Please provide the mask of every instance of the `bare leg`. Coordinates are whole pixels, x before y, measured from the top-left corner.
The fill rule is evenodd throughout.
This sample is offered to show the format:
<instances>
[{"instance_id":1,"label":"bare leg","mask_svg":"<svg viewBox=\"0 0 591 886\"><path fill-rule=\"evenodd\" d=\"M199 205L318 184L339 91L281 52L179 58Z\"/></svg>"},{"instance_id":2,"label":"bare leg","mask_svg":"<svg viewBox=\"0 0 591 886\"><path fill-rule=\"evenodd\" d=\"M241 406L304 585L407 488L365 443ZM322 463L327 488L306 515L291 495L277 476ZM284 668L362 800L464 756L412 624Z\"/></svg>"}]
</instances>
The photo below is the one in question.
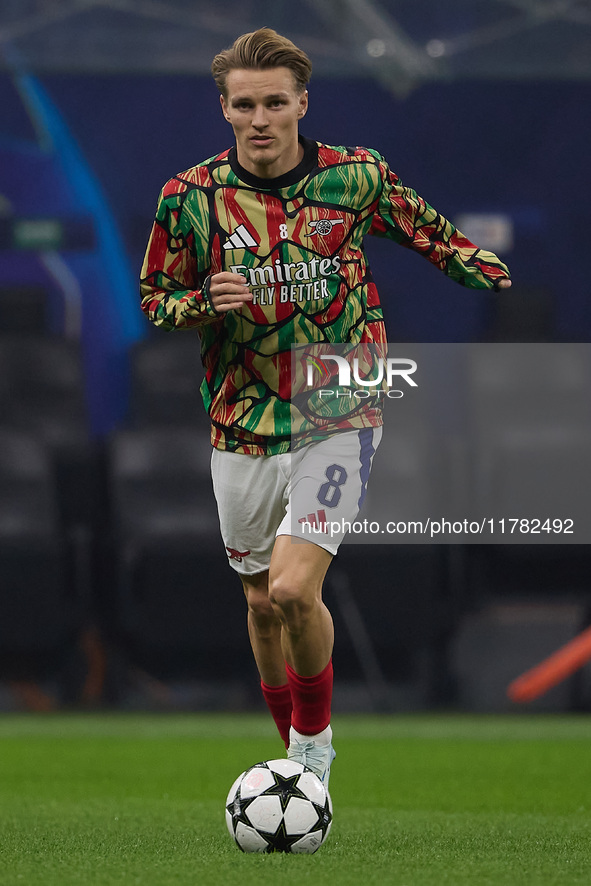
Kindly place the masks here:
<instances>
[{"instance_id":1,"label":"bare leg","mask_svg":"<svg viewBox=\"0 0 591 886\"><path fill-rule=\"evenodd\" d=\"M251 645L261 680L261 688L264 698L286 748L289 746L289 738L293 708L292 699L281 644L281 624L277 617L269 600L268 591L268 571L252 576L243 576L242 581L248 604L248 628Z\"/></svg>"},{"instance_id":2,"label":"bare leg","mask_svg":"<svg viewBox=\"0 0 591 886\"><path fill-rule=\"evenodd\" d=\"M248 607L248 630L251 645L259 673L263 682L270 686L281 686L287 682L284 660L281 643L281 624L269 600L268 581L268 571L254 575L241 576Z\"/></svg>"},{"instance_id":3,"label":"bare leg","mask_svg":"<svg viewBox=\"0 0 591 886\"><path fill-rule=\"evenodd\" d=\"M249 636L255 659L262 680L270 686L281 685L286 682L285 661L301 676L311 676L320 673L331 659L334 637L332 618L322 599L322 584L333 556L315 544L297 541L288 536L279 536L276 541L269 571L250 576L241 576L248 606L248 622Z\"/></svg>"},{"instance_id":4,"label":"bare leg","mask_svg":"<svg viewBox=\"0 0 591 886\"><path fill-rule=\"evenodd\" d=\"M334 632L332 618L322 599L322 584L333 556L315 544L296 540L289 536L278 536L274 548L269 573L269 599L281 627L281 646L284 659L301 676L312 676L320 673L328 664L331 658L334 639Z\"/></svg>"}]
</instances>

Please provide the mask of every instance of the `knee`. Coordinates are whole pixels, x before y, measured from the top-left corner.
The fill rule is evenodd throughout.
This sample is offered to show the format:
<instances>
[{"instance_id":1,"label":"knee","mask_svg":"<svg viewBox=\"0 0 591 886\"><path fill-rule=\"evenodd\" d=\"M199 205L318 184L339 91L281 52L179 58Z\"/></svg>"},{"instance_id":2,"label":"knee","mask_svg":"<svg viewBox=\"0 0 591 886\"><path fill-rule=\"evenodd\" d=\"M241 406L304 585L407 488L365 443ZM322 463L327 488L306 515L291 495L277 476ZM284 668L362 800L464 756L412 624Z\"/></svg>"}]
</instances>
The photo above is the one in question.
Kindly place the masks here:
<instances>
[{"instance_id":1,"label":"knee","mask_svg":"<svg viewBox=\"0 0 591 886\"><path fill-rule=\"evenodd\" d=\"M261 624L272 621L276 621L276 614L268 596L264 597L256 595L247 597L248 611L252 618L259 624Z\"/></svg>"},{"instance_id":2,"label":"knee","mask_svg":"<svg viewBox=\"0 0 591 886\"><path fill-rule=\"evenodd\" d=\"M269 598L269 594L267 585L253 585L243 581L249 616L259 626L263 627L277 621L277 617Z\"/></svg>"},{"instance_id":3,"label":"knee","mask_svg":"<svg viewBox=\"0 0 591 886\"><path fill-rule=\"evenodd\" d=\"M290 581L281 575L271 581L269 593L269 600L278 618L292 630L296 630L305 624L312 614L317 603L316 596L310 593L308 589L303 589L296 582Z\"/></svg>"}]
</instances>

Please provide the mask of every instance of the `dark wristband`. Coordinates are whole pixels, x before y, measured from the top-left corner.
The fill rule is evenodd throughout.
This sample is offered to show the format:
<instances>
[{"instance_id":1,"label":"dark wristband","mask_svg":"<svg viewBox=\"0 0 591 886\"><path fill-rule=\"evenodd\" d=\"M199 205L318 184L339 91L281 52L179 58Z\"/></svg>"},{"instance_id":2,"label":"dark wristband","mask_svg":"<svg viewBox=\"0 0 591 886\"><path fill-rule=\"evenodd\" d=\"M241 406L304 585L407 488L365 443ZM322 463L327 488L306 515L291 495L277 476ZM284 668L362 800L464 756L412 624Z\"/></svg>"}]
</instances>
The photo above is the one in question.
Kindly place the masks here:
<instances>
[{"instance_id":1,"label":"dark wristband","mask_svg":"<svg viewBox=\"0 0 591 886\"><path fill-rule=\"evenodd\" d=\"M211 275L208 275L205 279L201 291L207 312L210 316L219 317L221 316L221 312L217 311L213 304L210 293L210 287Z\"/></svg>"}]
</instances>

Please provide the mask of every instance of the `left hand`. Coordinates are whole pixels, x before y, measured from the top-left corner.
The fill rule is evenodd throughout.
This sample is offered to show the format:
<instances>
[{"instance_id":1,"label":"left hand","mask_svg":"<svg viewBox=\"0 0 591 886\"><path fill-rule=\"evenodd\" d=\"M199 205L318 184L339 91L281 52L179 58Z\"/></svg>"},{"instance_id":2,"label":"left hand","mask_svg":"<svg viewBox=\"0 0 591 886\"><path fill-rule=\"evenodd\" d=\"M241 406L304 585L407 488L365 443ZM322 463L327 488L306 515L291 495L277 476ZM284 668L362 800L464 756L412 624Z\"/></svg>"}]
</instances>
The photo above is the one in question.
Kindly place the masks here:
<instances>
[{"instance_id":1,"label":"left hand","mask_svg":"<svg viewBox=\"0 0 591 886\"><path fill-rule=\"evenodd\" d=\"M498 281L497 285L498 289L507 289L511 287L512 283L512 281L508 278L503 278Z\"/></svg>"}]
</instances>

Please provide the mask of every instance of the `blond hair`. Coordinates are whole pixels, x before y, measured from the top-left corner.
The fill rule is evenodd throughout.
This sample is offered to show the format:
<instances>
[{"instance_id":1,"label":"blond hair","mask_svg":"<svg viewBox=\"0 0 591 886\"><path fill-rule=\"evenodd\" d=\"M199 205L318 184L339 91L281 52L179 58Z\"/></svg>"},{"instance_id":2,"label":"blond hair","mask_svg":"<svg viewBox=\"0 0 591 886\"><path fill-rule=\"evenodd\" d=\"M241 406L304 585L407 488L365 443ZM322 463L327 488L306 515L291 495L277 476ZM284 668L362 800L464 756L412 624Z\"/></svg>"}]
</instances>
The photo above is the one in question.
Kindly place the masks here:
<instances>
[{"instance_id":1,"label":"blond hair","mask_svg":"<svg viewBox=\"0 0 591 886\"><path fill-rule=\"evenodd\" d=\"M260 69L280 67L286 67L292 72L298 94L305 90L311 75L312 65L308 56L291 41L269 28L262 28L253 32L245 34L238 38L230 48L219 53L213 60L211 68L214 80L221 94L226 98L226 79L229 72L236 69Z\"/></svg>"}]
</instances>

